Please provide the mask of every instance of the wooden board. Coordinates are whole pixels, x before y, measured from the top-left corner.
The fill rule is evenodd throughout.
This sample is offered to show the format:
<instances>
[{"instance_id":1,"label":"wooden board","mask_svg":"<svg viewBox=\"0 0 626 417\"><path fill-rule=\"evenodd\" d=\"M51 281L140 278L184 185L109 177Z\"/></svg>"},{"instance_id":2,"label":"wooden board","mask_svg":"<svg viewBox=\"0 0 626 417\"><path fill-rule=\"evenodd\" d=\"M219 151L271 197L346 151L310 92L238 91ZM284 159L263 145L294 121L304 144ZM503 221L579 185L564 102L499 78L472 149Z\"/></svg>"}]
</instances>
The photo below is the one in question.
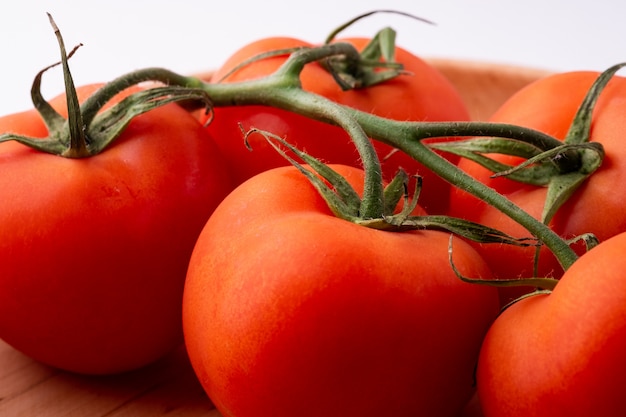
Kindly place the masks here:
<instances>
[{"instance_id":1,"label":"wooden board","mask_svg":"<svg viewBox=\"0 0 626 417\"><path fill-rule=\"evenodd\" d=\"M119 375L100 377L82 376L60 371L38 363L18 352L0 340L0 416L5 417L138 417L142 416L213 417L220 416L205 394L195 376L182 346L162 360L141 370Z\"/></svg>"},{"instance_id":2,"label":"wooden board","mask_svg":"<svg viewBox=\"0 0 626 417\"><path fill-rule=\"evenodd\" d=\"M121 375L102 377L86 377L59 371L36 362L16 351L0 340L0 416L5 417L152 417L165 416L188 417L220 417L204 393L195 376L182 346L166 358L144 369ZM485 119L505 100L514 92L536 79L548 73L544 71L498 65L448 60L431 60L455 84L470 107L474 119Z\"/></svg>"},{"instance_id":3,"label":"wooden board","mask_svg":"<svg viewBox=\"0 0 626 417\"><path fill-rule=\"evenodd\" d=\"M515 92L534 81L551 73L546 70L531 68L524 68L516 66L469 61L463 61L447 59L431 59L430 62L440 70L455 86L466 103L474 120L485 120Z\"/></svg>"}]
</instances>

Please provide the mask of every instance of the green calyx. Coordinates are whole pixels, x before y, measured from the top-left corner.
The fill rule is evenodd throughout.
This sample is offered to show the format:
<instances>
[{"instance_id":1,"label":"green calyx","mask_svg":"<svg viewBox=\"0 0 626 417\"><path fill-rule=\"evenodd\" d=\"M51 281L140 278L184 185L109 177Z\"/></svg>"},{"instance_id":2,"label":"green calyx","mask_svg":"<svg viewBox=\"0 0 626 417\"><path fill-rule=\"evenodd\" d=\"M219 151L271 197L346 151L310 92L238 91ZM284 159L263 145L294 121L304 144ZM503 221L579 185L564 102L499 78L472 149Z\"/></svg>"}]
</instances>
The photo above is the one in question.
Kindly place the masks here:
<instances>
[{"instance_id":1,"label":"green calyx","mask_svg":"<svg viewBox=\"0 0 626 417\"><path fill-rule=\"evenodd\" d=\"M402 64L395 61L396 43L396 31L389 27L385 27L376 34L359 54L357 60L350 56L335 56L326 58L320 62L333 77L339 86L344 90L364 88L384 82L406 73ZM418 16L393 10L375 10L355 17L332 31L327 37L324 44L330 44L340 32L362 19L378 13L391 13L400 15L429 24L433 23Z\"/></svg>"},{"instance_id":2,"label":"green calyx","mask_svg":"<svg viewBox=\"0 0 626 417\"><path fill-rule=\"evenodd\" d=\"M395 61L396 40L396 32L389 26L376 33L361 52L356 53L327 56L319 60L319 64L331 74L339 86L344 90L364 88L379 84L399 76L407 74L402 64ZM260 60L281 56L288 56L297 52L314 53L315 48L305 47L295 47L265 52L244 60L223 76L221 81L242 68ZM375 10L355 17L334 30L326 38L324 45L330 45L339 33L363 18L379 13L392 13L402 15L425 23L432 24L430 21L410 14L393 10Z\"/></svg>"},{"instance_id":3,"label":"green calyx","mask_svg":"<svg viewBox=\"0 0 626 417\"><path fill-rule=\"evenodd\" d=\"M396 32L390 28L385 28L376 34L359 54L356 60L347 55L330 57L319 62L332 75L339 86L344 90L366 88L390 80L406 73L402 64L395 61L395 42Z\"/></svg>"},{"instance_id":4,"label":"green calyx","mask_svg":"<svg viewBox=\"0 0 626 417\"><path fill-rule=\"evenodd\" d=\"M445 231L467 239L482 243L500 243L521 246L537 246L537 240L533 238L515 238L495 229L462 219L439 215L414 215L418 204L418 199L421 186L421 177L416 177L416 184L412 197L409 192L410 178L404 170L399 170L390 183L383 187L378 160L373 148L366 146L367 151L362 154L366 175L365 188L368 189L368 181L375 181L375 185L381 185L377 192L368 195L365 191L362 198L344 177L322 162L270 132L254 129L244 132L245 142L251 134L261 134L278 152L304 175L321 195L334 215L339 218L362 226L384 231L401 232L412 230L434 230ZM372 169L376 170L376 174L368 179L368 172ZM401 203L401 210L396 210ZM371 198L374 204L366 199Z\"/></svg>"},{"instance_id":5,"label":"green calyx","mask_svg":"<svg viewBox=\"0 0 626 417\"><path fill-rule=\"evenodd\" d=\"M99 154L118 138L134 117L163 105L173 102L195 101L209 107L210 103L207 93L200 89L177 86L160 86L133 93L108 109L101 112L103 106L115 95L129 87L142 81L155 79L151 71L144 71L131 77L123 77L98 90L81 106L78 100L76 89L69 69L68 60L76 51L80 45L76 47L68 54L59 30L52 17L48 15L58 41L61 53L61 61L44 68L35 77L31 90L31 95L34 107L38 111L45 123L49 133L47 138L34 138L10 133L0 134L0 142L15 141L40 151L68 158L82 158ZM68 112L67 119L57 112L41 95L41 81L44 73L57 65L62 65L65 83L66 101Z\"/></svg>"},{"instance_id":6,"label":"green calyx","mask_svg":"<svg viewBox=\"0 0 626 417\"><path fill-rule=\"evenodd\" d=\"M433 148L452 153L476 162L493 172L494 177L506 177L512 180L528 184L547 187L547 195L541 219L545 224L549 223L558 210L591 175L601 166L604 156L604 150L600 143L590 141L592 115L594 107L602 91L616 72L626 64L622 63L609 68L598 77L586 95L577 112L564 141L549 141L532 143L519 141L509 138L489 137L432 144ZM490 154L503 154L524 158L523 162L515 166L504 164L485 155Z\"/></svg>"}]
</instances>

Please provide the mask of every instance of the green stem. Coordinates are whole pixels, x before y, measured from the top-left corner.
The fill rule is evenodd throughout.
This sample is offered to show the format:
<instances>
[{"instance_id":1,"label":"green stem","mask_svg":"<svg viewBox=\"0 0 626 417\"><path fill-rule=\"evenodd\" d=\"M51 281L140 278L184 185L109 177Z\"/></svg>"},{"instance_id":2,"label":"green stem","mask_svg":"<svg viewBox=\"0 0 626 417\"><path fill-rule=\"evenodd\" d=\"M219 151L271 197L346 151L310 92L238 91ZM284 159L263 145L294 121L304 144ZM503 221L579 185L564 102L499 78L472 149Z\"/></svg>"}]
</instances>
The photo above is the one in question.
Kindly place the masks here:
<instances>
[{"instance_id":1,"label":"green stem","mask_svg":"<svg viewBox=\"0 0 626 417\"><path fill-rule=\"evenodd\" d=\"M577 259L577 255L564 240L547 226L521 209L504 196L468 175L456 166L434 152L420 140L424 138L423 132L427 131L432 123L412 122L401 122L384 119L362 112L344 108L345 113L356 120L367 136L386 143L399 149L412 157L445 180L490 204L523 226L552 250L563 268L567 269ZM325 110L333 105L331 101L299 89L273 90L271 95L265 94L263 99L256 101L254 97L261 92L248 91L245 95L242 91L237 94L240 101L236 104L264 104L292 111L322 121L334 123ZM471 123L458 123L456 129L442 129L442 136L473 136L482 135L491 136L493 132L491 128L485 130L482 123L477 124ZM212 86L207 85L206 89L216 107L221 104L220 96L233 96L233 94L216 94ZM523 129L526 137L532 136L535 132Z\"/></svg>"},{"instance_id":2,"label":"green stem","mask_svg":"<svg viewBox=\"0 0 626 417\"><path fill-rule=\"evenodd\" d=\"M168 85L175 85L193 88L203 87L204 83L196 78L184 76L162 68L147 68L123 75L106 84L96 92L85 100L81 107L81 112L84 123L88 126L106 103L123 90L140 83L150 81L159 82Z\"/></svg>"},{"instance_id":3,"label":"green stem","mask_svg":"<svg viewBox=\"0 0 626 417\"><path fill-rule=\"evenodd\" d=\"M253 105L266 105L290 111L327 123L339 125L355 135L357 146L364 146L362 132L368 137L384 142L408 154L445 180L481 199L515 220L546 245L555 255L564 269L568 269L577 258L576 254L562 238L547 226L524 211L502 195L466 174L460 169L432 151L421 140L438 137L489 136L506 137L540 145L544 150L563 144L558 140L535 130L513 125L473 122L444 123L428 122L403 122L386 119L339 105L321 96L301 90L298 75L306 63L319 60L334 55L340 54L352 57L356 51L351 44L337 43L294 53L276 73L264 78L236 83L217 84L205 83L195 78L179 76L166 70L153 69L120 78L118 82L157 80L192 88L201 88L209 95L214 106ZM373 163L367 161L369 173L373 176L366 181L371 185L376 184L379 173ZM368 200L373 202L380 191L370 188ZM373 206L372 213L376 211Z\"/></svg>"},{"instance_id":4,"label":"green stem","mask_svg":"<svg viewBox=\"0 0 626 417\"><path fill-rule=\"evenodd\" d=\"M357 64L360 59L360 54L351 44L345 43L326 44L322 47L306 48L302 48L291 54L285 62L272 76L284 79L286 76L294 84L300 85L299 75L306 64L334 56L342 55L350 62ZM294 78L298 79L295 82Z\"/></svg>"},{"instance_id":5,"label":"green stem","mask_svg":"<svg viewBox=\"0 0 626 417\"><path fill-rule=\"evenodd\" d=\"M523 226L547 246L554 254L559 261L564 270L568 269L576 260L578 256L564 240L556 233L542 222L532 216L520 208L503 195L476 180L454 165L434 152L420 141L415 141L399 148L415 158L428 168L447 181L481 199L499 210Z\"/></svg>"},{"instance_id":6,"label":"green stem","mask_svg":"<svg viewBox=\"0 0 626 417\"><path fill-rule=\"evenodd\" d=\"M384 189L381 164L374 147L364 129L350 114L344 107L337 105L330 105L326 102L311 101L311 103L316 103L319 114L325 113L332 119L350 135L360 156L365 175L364 186L359 215L364 219L371 219L382 218L384 214ZM316 110L312 106L311 110Z\"/></svg>"},{"instance_id":7,"label":"green stem","mask_svg":"<svg viewBox=\"0 0 626 417\"><path fill-rule=\"evenodd\" d=\"M66 95L66 100L68 112L68 125L70 141L70 146L65 152L68 156L75 157L85 156L89 154L87 147L88 145L84 127L84 123L79 108L78 99L72 76L69 70L68 57L62 36L59 29L51 15L48 13L49 20L57 38L61 54L61 62L63 70Z\"/></svg>"},{"instance_id":8,"label":"green stem","mask_svg":"<svg viewBox=\"0 0 626 417\"><path fill-rule=\"evenodd\" d=\"M551 136L539 131L512 124L491 122L422 122L416 125L418 131L412 133L413 140L423 140L431 138L472 136L489 137L501 137L518 140L533 145L538 148L544 150L551 149L562 145L563 142ZM378 130L383 134L384 130L387 126L381 126Z\"/></svg>"}]
</instances>

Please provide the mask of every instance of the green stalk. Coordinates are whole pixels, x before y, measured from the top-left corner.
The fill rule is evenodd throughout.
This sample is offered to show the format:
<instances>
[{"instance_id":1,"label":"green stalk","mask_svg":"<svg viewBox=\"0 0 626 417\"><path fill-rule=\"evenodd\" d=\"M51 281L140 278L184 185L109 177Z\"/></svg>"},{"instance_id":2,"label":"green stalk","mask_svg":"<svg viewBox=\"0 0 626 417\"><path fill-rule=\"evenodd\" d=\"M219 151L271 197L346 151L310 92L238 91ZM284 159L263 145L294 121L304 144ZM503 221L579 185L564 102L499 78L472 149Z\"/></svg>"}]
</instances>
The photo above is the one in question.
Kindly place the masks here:
<instances>
[{"instance_id":1,"label":"green stalk","mask_svg":"<svg viewBox=\"0 0 626 417\"><path fill-rule=\"evenodd\" d=\"M299 75L306 63L337 55L355 57L356 51L352 45L344 43L336 43L293 53L276 73L261 79L236 83L217 84L205 83L196 78L180 76L166 70L155 68L123 76L113 82L102 94L112 91L119 91L120 83L131 84L142 81L154 80L204 90L210 98L213 106L254 105L265 105L283 109L314 119L343 127L353 135L357 146L363 146L362 138L366 136L386 143L408 154L448 182L463 189L491 205L519 223L540 240L553 252L564 269L568 269L577 258L576 254L562 238L547 226L521 209L505 197L476 180L428 148L421 140L437 137L492 136L506 137L532 143L540 144L544 149L562 145L558 140L535 130L513 125L476 122L443 123L425 122L403 122L386 119L339 105L323 97L301 89ZM366 199L372 203L371 214L378 212L374 202L380 190L368 189ZM371 164L369 171L372 176L366 180L370 186L379 181L380 170ZM93 104L103 102L94 95L92 102L85 103L83 108L88 109L98 107Z\"/></svg>"},{"instance_id":2,"label":"green stalk","mask_svg":"<svg viewBox=\"0 0 626 417\"><path fill-rule=\"evenodd\" d=\"M123 75L104 85L94 94L87 98L81 106L81 113L84 121L88 124L92 121L105 104L111 100L116 95L122 91L132 86L148 81L159 82L168 85L184 86L190 88L196 88L205 85L202 81L194 77L183 76L168 70L161 68L146 68Z\"/></svg>"},{"instance_id":3,"label":"green stalk","mask_svg":"<svg viewBox=\"0 0 626 417\"><path fill-rule=\"evenodd\" d=\"M356 120L368 137L387 143L408 154L445 180L479 198L502 212L523 226L546 245L555 255L564 269L569 269L578 256L562 238L546 225L521 209L504 196L468 175L456 166L434 152L421 142L423 131L428 130L429 123L415 122L399 122L380 118L370 114L350 109L344 109L348 116ZM299 89L275 90L270 98L265 98L263 103L288 110L319 120L333 123L323 110L330 106L330 101ZM447 131L445 136L452 133L458 136L468 136L491 135L480 129L484 124L462 123L455 132ZM514 127L522 130L526 138L535 133L523 128ZM207 93L211 96L214 104L219 106L219 102L208 88ZM249 103L246 96L246 104L253 104L254 100ZM244 100L244 95L239 96Z\"/></svg>"},{"instance_id":4,"label":"green stalk","mask_svg":"<svg viewBox=\"0 0 626 417\"><path fill-rule=\"evenodd\" d=\"M58 27L49 13L48 14L49 20L57 38L58 43L62 58L61 63L63 68L66 96L66 100L68 111L68 125L70 141L70 145L66 151L67 155L71 157L80 157L88 154L87 146L88 147L87 139L84 129L84 125L81 113L80 114L78 99L72 76L69 70L68 61L68 57L62 36Z\"/></svg>"}]
</instances>

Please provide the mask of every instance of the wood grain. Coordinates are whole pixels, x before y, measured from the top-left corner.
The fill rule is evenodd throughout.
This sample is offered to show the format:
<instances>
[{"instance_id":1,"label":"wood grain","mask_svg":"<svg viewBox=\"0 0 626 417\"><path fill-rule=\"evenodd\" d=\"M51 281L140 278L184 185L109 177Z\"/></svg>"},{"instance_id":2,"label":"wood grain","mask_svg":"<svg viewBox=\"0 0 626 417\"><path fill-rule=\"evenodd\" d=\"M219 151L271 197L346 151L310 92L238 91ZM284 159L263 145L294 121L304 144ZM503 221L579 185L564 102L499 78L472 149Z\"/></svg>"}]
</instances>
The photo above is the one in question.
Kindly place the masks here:
<instances>
[{"instance_id":1,"label":"wood grain","mask_svg":"<svg viewBox=\"0 0 626 417\"><path fill-rule=\"evenodd\" d=\"M141 416L220 417L202 389L193 372L182 346L160 361L140 370L113 376L84 376L60 371L38 363L16 351L4 342L0 341L0 416L5 417L63 416L68 417L122 417Z\"/></svg>"},{"instance_id":2,"label":"wood grain","mask_svg":"<svg viewBox=\"0 0 626 417\"><path fill-rule=\"evenodd\" d=\"M200 386L187 359L183 346L159 362L140 370L121 375L101 377L86 377L63 372L38 363L18 352L0 340L0 417L152 417L165 416L188 417L220 417ZM474 119L485 119L514 92L538 78L547 75L546 71L490 64L437 59L432 61L456 86L467 103Z\"/></svg>"}]
</instances>

